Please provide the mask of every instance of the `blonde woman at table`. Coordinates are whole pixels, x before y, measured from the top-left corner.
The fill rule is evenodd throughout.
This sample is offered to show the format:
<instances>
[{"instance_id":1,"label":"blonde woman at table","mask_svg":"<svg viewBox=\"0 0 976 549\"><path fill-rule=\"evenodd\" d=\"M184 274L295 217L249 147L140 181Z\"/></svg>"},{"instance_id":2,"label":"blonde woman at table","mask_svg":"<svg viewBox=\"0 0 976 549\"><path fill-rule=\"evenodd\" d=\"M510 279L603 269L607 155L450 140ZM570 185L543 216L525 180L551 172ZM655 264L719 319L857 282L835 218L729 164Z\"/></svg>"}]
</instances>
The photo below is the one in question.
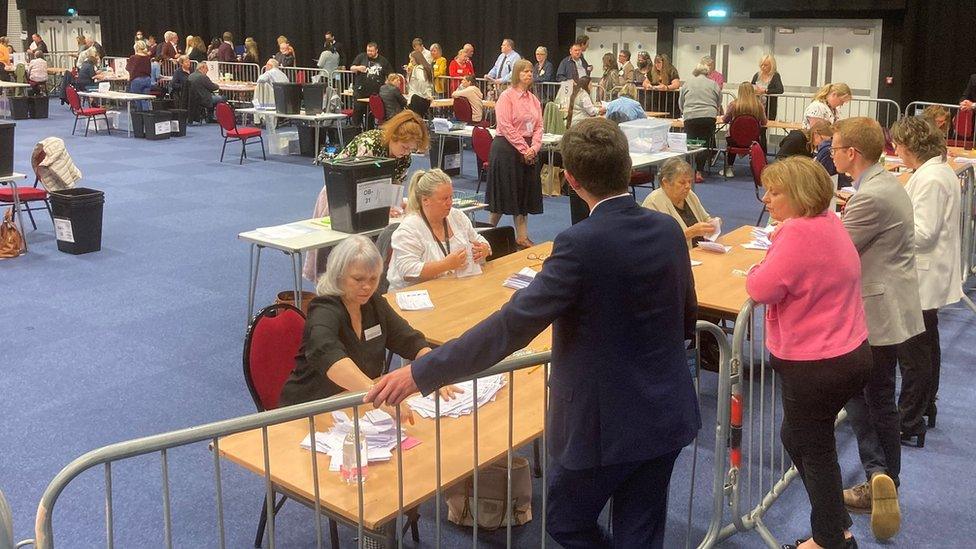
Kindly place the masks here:
<instances>
[{"instance_id":1,"label":"blonde woman at table","mask_svg":"<svg viewBox=\"0 0 976 549\"><path fill-rule=\"evenodd\" d=\"M524 248L534 245L528 237L527 215L543 213L539 155L542 145L543 124L541 102L531 91L533 83L533 67L530 61L520 59L514 63L511 73L511 86L500 95L495 107L497 132L491 146L487 184L487 199L491 225L497 225L503 215L514 215L516 230L516 243Z\"/></svg>"},{"instance_id":2,"label":"blonde woman at table","mask_svg":"<svg viewBox=\"0 0 976 549\"><path fill-rule=\"evenodd\" d=\"M682 159L675 157L665 162L660 171L661 186L650 193L642 203L643 207L669 215L676 220L683 232L689 249L695 246L705 237L714 233L716 220L709 215L692 189L694 172L691 165Z\"/></svg>"},{"instance_id":3,"label":"blonde woman at table","mask_svg":"<svg viewBox=\"0 0 976 549\"><path fill-rule=\"evenodd\" d=\"M480 274L480 266L492 252L487 240L475 232L470 219L461 211L452 207L453 189L450 177L438 168L426 171L418 170L412 175L409 187L407 213L391 237L392 255L387 276L391 291L436 278L455 276L459 277Z\"/></svg>"},{"instance_id":4,"label":"blonde woman at table","mask_svg":"<svg viewBox=\"0 0 976 549\"><path fill-rule=\"evenodd\" d=\"M765 110L754 89L753 85L744 82L739 85L737 98L730 102L723 117L723 123L730 124L737 116L751 116L757 119L761 127L760 136L761 144L765 150L764 128L768 121ZM727 166L724 175L728 177L734 177L733 165L736 158L735 154L726 153L728 157ZM740 143L740 147L750 145Z\"/></svg>"},{"instance_id":5,"label":"blonde woman at table","mask_svg":"<svg viewBox=\"0 0 976 549\"><path fill-rule=\"evenodd\" d=\"M754 301L765 304L766 343L771 355L769 362L781 379L783 415L781 440L798 471L810 501L812 537L783 547L797 549L837 549L858 547L850 531L852 521L843 504L841 472L837 457L834 424L837 414L853 396L863 390L873 365L861 292L861 268L857 250L840 220L828 210L834 187L823 168L808 158L795 156L769 165L761 175L766 194L763 199L771 218L780 222L764 261L751 269L746 280L746 291Z\"/></svg>"},{"instance_id":6,"label":"blonde woman at table","mask_svg":"<svg viewBox=\"0 0 976 549\"><path fill-rule=\"evenodd\" d=\"M818 120L822 120L832 125L840 119L836 110L851 100L852 92L846 83L831 83L820 88L804 112L804 127L808 128Z\"/></svg>"},{"instance_id":7,"label":"blonde woman at table","mask_svg":"<svg viewBox=\"0 0 976 549\"><path fill-rule=\"evenodd\" d=\"M960 271L961 255L960 213L961 191L958 177L946 161L946 145L943 133L924 117L906 117L895 123L891 131L897 154L906 166L915 171L904 187L912 202L914 214L914 240L924 331L899 345L898 352L902 381L898 404L901 421L900 431L903 441L917 436L918 446L923 445L926 426L923 416L928 416L928 426L934 427L937 413L936 402L941 366L941 354L938 323L938 308L958 302L963 297Z\"/></svg>"},{"instance_id":8,"label":"blonde woman at table","mask_svg":"<svg viewBox=\"0 0 976 549\"><path fill-rule=\"evenodd\" d=\"M407 359L419 358L431 350L423 334L410 326L376 290L382 273L383 261L375 245L365 236L352 235L336 246L330 256L326 273L319 278L316 288L317 297L310 302L301 345L293 369L280 394L279 405L285 406L322 399L347 391L369 390L374 380L385 373L387 350ZM449 400L461 389L451 386L441 390L442 397ZM409 407L403 406L401 412L407 422L414 422ZM391 408L385 408L388 413L396 414Z\"/></svg>"},{"instance_id":9,"label":"blonde woman at table","mask_svg":"<svg viewBox=\"0 0 976 549\"><path fill-rule=\"evenodd\" d=\"M411 153L418 151L426 151L429 146L429 135L426 124L417 114L409 110L404 110L389 120L379 129L369 130L357 135L335 158L358 157L394 158L392 184L402 185L411 164ZM316 281L326 268L327 253L320 254L318 250L311 250L307 253L302 276L309 281ZM326 186L322 187L315 204L313 218L319 218L329 215L329 207ZM319 163L325 161L324 149L315 161Z\"/></svg>"}]
</instances>

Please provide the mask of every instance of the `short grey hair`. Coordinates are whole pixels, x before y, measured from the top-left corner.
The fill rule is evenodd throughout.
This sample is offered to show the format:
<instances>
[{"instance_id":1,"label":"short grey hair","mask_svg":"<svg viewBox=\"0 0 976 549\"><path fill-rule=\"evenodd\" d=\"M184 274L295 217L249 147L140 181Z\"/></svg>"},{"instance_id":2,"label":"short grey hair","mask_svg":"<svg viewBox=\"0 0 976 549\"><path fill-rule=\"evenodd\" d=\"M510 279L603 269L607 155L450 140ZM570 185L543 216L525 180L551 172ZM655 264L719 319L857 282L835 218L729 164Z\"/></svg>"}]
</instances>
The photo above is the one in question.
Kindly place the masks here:
<instances>
[{"instance_id":1,"label":"short grey hair","mask_svg":"<svg viewBox=\"0 0 976 549\"><path fill-rule=\"evenodd\" d=\"M693 76L698 76L702 75L706 76L711 73L711 69L707 63L706 63L704 58L700 60L693 71Z\"/></svg>"},{"instance_id":2,"label":"short grey hair","mask_svg":"<svg viewBox=\"0 0 976 549\"><path fill-rule=\"evenodd\" d=\"M674 157L665 162L660 171L660 175L662 183L666 180L670 183L674 181L677 177L684 175L693 175L694 171L689 163L679 157Z\"/></svg>"},{"instance_id":3,"label":"short grey hair","mask_svg":"<svg viewBox=\"0 0 976 549\"><path fill-rule=\"evenodd\" d=\"M367 237L360 235L351 235L334 247L328 258L326 270L318 279L315 292L320 296L341 296L345 294L342 288L341 279L352 265L363 265L372 272L380 274L383 268L383 261L379 252L374 243Z\"/></svg>"},{"instance_id":4,"label":"short grey hair","mask_svg":"<svg viewBox=\"0 0 976 549\"><path fill-rule=\"evenodd\" d=\"M504 40L503 38L503 43L506 43L510 48L514 49L515 47L515 43L513 39L509 38L505 38Z\"/></svg>"},{"instance_id":5,"label":"short grey hair","mask_svg":"<svg viewBox=\"0 0 976 549\"><path fill-rule=\"evenodd\" d=\"M269 59L266 64L270 66L272 68L277 68L281 65L280 64L277 60L273 58L269 58Z\"/></svg>"},{"instance_id":6,"label":"short grey hair","mask_svg":"<svg viewBox=\"0 0 976 549\"><path fill-rule=\"evenodd\" d=\"M537 54L541 52L542 53L547 56L548 56L548 51L546 47L544 46L538 46L535 53Z\"/></svg>"},{"instance_id":7,"label":"short grey hair","mask_svg":"<svg viewBox=\"0 0 976 549\"><path fill-rule=\"evenodd\" d=\"M178 35L173 31L166 31L164 34L164 41L168 41Z\"/></svg>"}]
</instances>

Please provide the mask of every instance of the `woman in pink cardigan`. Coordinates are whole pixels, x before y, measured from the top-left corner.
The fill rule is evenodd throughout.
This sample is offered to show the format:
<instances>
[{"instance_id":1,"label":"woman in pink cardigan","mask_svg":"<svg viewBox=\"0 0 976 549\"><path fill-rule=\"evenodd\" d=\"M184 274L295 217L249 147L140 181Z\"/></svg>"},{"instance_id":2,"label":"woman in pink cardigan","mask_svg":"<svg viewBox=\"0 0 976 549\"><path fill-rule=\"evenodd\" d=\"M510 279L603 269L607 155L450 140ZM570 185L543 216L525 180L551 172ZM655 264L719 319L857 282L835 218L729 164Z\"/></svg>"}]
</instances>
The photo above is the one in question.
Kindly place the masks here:
<instances>
[{"instance_id":1,"label":"woman in pink cardigan","mask_svg":"<svg viewBox=\"0 0 976 549\"><path fill-rule=\"evenodd\" d=\"M812 536L795 544L800 549L857 547L850 532L851 520L844 506L834 431L834 419L850 398L864 388L872 363L861 295L859 255L840 220L828 208L834 188L825 170L811 159L795 156L772 164L763 171L762 182L766 190L763 200L773 220L780 221L765 259L750 270L745 284L752 300L766 305L766 345L770 352L770 363L781 378L783 412L781 440L798 471L810 499Z\"/></svg>"}]
</instances>

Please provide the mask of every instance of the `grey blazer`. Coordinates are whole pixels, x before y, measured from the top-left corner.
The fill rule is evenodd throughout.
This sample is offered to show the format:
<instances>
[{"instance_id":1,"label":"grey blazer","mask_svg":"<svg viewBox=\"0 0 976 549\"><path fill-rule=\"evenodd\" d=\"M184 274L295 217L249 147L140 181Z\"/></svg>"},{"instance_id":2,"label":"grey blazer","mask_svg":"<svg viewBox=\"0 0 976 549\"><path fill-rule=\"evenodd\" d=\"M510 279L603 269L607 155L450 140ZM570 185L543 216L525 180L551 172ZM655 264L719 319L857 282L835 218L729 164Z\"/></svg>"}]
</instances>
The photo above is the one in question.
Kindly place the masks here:
<instances>
[{"instance_id":1,"label":"grey blazer","mask_svg":"<svg viewBox=\"0 0 976 549\"><path fill-rule=\"evenodd\" d=\"M876 164L863 173L856 192L847 203L842 220L860 255L862 278L862 294L869 334L869 343L873 346L891 345L900 343L924 330L918 288L918 281L915 262L913 209L909 196L895 176L885 171L881 164Z\"/></svg>"}]
</instances>

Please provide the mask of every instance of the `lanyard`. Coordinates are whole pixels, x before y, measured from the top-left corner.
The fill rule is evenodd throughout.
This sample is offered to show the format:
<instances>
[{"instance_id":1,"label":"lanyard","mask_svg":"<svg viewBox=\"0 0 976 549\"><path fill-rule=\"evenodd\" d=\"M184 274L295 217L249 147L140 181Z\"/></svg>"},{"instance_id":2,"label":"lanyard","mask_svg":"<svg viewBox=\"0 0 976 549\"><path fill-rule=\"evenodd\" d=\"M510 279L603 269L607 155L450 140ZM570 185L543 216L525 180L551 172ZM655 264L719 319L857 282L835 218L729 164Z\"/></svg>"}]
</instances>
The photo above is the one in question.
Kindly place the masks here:
<instances>
[{"instance_id":1,"label":"lanyard","mask_svg":"<svg viewBox=\"0 0 976 549\"><path fill-rule=\"evenodd\" d=\"M450 238L448 234L448 224L445 217L443 220L444 237L446 241L446 248L434 233L431 225L425 214L421 210L420 214L431 233L432 236L445 257L449 255L451 251Z\"/></svg>"}]
</instances>

